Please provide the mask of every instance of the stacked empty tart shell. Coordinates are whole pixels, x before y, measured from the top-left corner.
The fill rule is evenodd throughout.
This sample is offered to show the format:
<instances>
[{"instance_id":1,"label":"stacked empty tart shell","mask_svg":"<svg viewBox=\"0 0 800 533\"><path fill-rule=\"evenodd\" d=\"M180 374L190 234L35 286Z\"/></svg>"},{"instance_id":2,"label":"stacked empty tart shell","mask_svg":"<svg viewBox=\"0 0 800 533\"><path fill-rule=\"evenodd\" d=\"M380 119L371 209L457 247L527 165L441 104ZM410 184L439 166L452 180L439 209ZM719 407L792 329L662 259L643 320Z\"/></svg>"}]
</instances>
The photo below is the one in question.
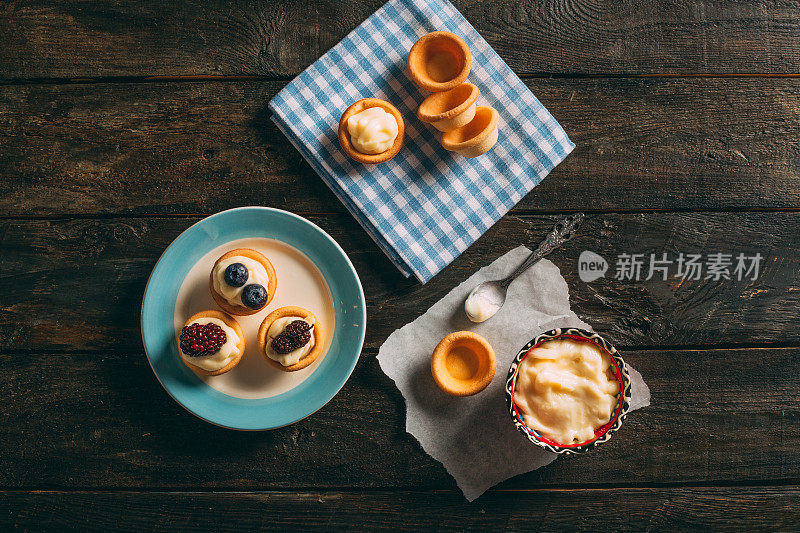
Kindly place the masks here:
<instances>
[{"instance_id":1,"label":"stacked empty tart shell","mask_svg":"<svg viewBox=\"0 0 800 533\"><path fill-rule=\"evenodd\" d=\"M445 149L469 158L484 154L497 143L499 115L493 107L476 105L480 91L475 85L465 81L470 71L472 59L469 48L461 38L449 32L437 31L425 35L416 42L409 53L407 60L410 77L421 89L432 92L419 106L417 116L423 122L430 124L442 133L440 141Z\"/></svg>"}]
</instances>

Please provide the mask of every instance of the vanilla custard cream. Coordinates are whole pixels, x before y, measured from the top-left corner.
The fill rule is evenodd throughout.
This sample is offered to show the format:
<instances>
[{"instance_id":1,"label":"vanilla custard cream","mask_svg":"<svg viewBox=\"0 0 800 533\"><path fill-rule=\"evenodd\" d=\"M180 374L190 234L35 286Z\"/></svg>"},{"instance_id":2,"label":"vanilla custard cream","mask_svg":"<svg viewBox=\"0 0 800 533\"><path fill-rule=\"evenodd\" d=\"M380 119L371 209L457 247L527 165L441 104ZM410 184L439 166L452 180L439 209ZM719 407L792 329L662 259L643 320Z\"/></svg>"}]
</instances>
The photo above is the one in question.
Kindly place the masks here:
<instances>
[{"instance_id":1,"label":"vanilla custard cream","mask_svg":"<svg viewBox=\"0 0 800 533\"><path fill-rule=\"evenodd\" d=\"M292 316L277 318L271 325L267 332L266 349L266 355L271 359L286 367L297 363L311 351L315 347L314 324L314 317L304 318ZM297 320L304 320L312 326L309 331L311 335L309 341L303 346L287 354L280 354L274 351L271 346L274 338L281 334L288 325Z\"/></svg>"},{"instance_id":2,"label":"vanilla custard cream","mask_svg":"<svg viewBox=\"0 0 800 533\"><path fill-rule=\"evenodd\" d=\"M239 355L240 351L238 347L240 340L235 331L221 320L216 318L208 317L204 317L191 322L195 324L205 325L211 323L218 325L226 335L226 341L215 354L207 356L190 357L181 353L182 358L189 363L210 372L216 371L224 367Z\"/></svg>"},{"instance_id":3,"label":"vanilla custard cream","mask_svg":"<svg viewBox=\"0 0 800 533\"><path fill-rule=\"evenodd\" d=\"M487 320L496 314L501 307L501 303L494 300L491 296L488 291L481 291L470 295L465 302L465 312L468 318L473 322L479 323Z\"/></svg>"},{"instance_id":4,"label":"vanilla custard cream","mask_svg":"<svg viewBox=\"0 0 800 533\"><path fill-rule=\"evenodd\" d=\"M390 149L394 143L399 131L397 122L394 116L380 107L372 107L351 116L347 121L347 127L353 147L362 154L380 154Z\"/></svg>"},{"instance_id":5,"label":"vanilla custard cream","mask_svg":"<svg viewBox=\"0 0 800 533\"><path fill-rule=\"evenodd\" d=\"M612 364L609 356L596 344L568 339L550 340L530 351L519 365L514 392L514 400L526 425L556 443L569 444L591 440L596 429L609 421L618 404L619 385L612 372Z\"/></svg>"},{"instance_id":6,"label":"vanilla custard cream","mask_svg":"<svg viewBox=\"0 0 800 533\"><path fill-rule=\"evenodd\" d=\"M230 305L237 306L244 306L241 298L241 294L245 286L252 284L261 284L266 290L269 282L269 277L264 266L259 262L247 257L239 256L234 256L217 263L212 272L212 281L214 290L226 300ZM240 287L233 287L227 284L224 279L225 271L230 264L241 263L248 269L248 278L244 285Z\"/></svg>"}]
</instances>

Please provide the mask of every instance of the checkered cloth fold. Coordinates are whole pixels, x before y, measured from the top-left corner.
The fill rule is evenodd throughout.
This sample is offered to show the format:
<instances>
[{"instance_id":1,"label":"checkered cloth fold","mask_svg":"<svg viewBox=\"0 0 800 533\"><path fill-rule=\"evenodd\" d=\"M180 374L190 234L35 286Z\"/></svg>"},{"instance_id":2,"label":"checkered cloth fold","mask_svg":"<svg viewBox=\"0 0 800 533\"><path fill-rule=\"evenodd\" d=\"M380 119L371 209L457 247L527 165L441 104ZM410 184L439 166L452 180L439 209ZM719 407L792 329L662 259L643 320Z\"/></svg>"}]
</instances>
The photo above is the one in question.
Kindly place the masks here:
<instances>
[{"instance_id":1,"label":"checkered cloth fold","mask_svg":"<svg viewBox=\"0 0 800 533\"><path fill-rule=\"evenodd\" d=\"M575 147L561 127L518 77L457 10L446 0L390 0L283 89L269 104L273 120L404 275L414 274L423 284L458 256L532 189ZM500 113L499 140L492 150L477 158L467 159L442 149L433 128L418 121L415 110L427 94L417 88L407 75L406 56L414 43L422 34L443 29L461 36L469 46L474 60L468 80L478 86L481 92L477 105L490 105ZM391 161L377 165L364 165L350 160L339 146L337 134L339 117L352 102L365 97L382 98L396 106L405 119L406 133L404 148Z\"/></svg>"}]
</instances>

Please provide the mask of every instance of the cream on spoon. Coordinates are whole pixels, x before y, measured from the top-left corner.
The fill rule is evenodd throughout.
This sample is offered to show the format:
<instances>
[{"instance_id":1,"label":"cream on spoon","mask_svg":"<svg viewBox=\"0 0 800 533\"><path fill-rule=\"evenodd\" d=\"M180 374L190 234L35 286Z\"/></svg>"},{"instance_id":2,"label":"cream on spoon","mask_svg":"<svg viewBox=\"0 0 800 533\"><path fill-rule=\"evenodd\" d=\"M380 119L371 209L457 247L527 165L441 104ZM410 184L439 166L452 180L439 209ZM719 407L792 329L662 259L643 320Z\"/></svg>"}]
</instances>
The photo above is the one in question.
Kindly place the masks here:
<instances>
[{"instance_id":1,"label":"cream on spoon","mask_svg":"<svg viewBox=\"0 0 800 533\"><path fill-rule=\"evenodd\" d=\"M508 287L517 277L534 264L564 243L571 239L584 217L581 212L567 217L557 224L550 233L517 269L504 279L484 282L480 284L471 291L465 302L464 308L467 316L472 322L480 323L494 316L504 304Z\"/></svg>"}]
</instances>

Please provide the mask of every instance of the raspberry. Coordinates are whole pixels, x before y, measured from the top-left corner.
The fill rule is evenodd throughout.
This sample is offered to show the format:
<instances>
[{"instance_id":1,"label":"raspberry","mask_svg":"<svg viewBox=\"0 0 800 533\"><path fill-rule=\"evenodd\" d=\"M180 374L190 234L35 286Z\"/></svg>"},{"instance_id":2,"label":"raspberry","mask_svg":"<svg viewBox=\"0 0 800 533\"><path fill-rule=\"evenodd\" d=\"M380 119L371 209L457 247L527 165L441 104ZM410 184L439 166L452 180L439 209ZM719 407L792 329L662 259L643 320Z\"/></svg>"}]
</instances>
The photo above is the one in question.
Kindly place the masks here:
<instances>
[{"instance_id":1,"label":"raspberry","mask_svg":"<svg viewBox=\"0 0 800 533\"><path fill-rule=\"evenodd\" d=\"M186 355L192 357L208 356L217 352L227 342L227 335L219 325L212 323L203 325L196 323L183 327L180 337L180 349Z\"/></svg>"},{"instance_id":2,"label":"raspberry","mask_svg":"<svg viewBox=\"0 0 800 533\"><path fill-rule=\"evenodd\" d=\"M273 339L271 346L274 351L279 354L287 354L303 346L308 343L311 337L311 331L312 325L303 320L295 320L287 325L282 332Z\"/></svg>"}]
</instances>

